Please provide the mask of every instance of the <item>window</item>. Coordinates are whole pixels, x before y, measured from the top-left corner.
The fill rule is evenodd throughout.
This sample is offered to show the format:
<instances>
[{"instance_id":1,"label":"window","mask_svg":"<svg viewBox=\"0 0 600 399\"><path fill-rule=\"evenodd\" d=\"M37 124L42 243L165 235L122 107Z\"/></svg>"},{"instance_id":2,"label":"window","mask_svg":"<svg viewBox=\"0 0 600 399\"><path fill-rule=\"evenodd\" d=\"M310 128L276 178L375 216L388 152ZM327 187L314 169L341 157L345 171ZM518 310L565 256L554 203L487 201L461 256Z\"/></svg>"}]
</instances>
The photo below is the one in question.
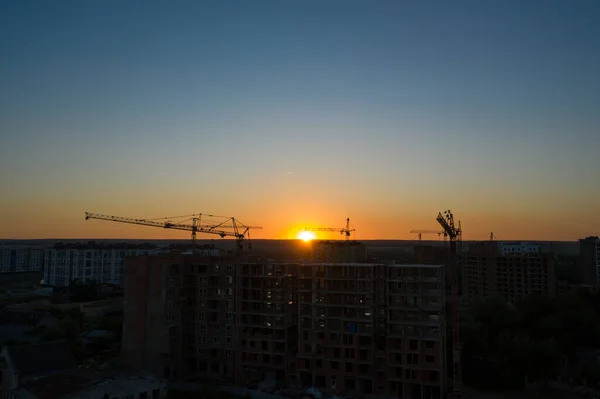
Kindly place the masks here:
<instances>
[{"instance_id":1,"label":"window","mask_svg":"<svg viewBox=\"0 0 600 399\"><path fill-rule=\"evenodd\" d=\"M201 326L200 324L200 332L201 332L205 333L206 331L206 325L202 324Z\"/></svg>"},{"instance_id":2,"label":"window","mask_svg":"<svg viewBox=\"0 0 600 399\"><path fill-rule=\"evenodd\" d=\"M230 321L233 320L233 313L229 312L227 312L226 315L226 320Z\"/></svg>"},{"instance_id":3,"label":"window","mask_svg":"<svg viewBox=\"0 0 600 399\"><path fill-rule=\"evenodd\" d=\"M217 336L213 337L214 344L215 343L219 343L220 341L220 337L218 336Z\"/></svg>"},{"instance_id":4,"label":"window","mask_svg":"<svg viewBox=\"0 0 600 399\"><path fill-rule=\"evenodd\" d=\"M204 320L205 318L205 314L202 312L200 312L199 315L199 320Z\"/></svg>"},{"instance_id":5,"label":"window","mask_svg":"<svg viewBox=\"0 0 600 399\"><path fill-rule=\"evenodd\" d=\"M233 292L233 289L231 288L226 288L226 290L225 291L227 296L232 296Z\"/></svg>"},{"instance_id":6,"label":"window","mask_svg":"<svg viewBox=\"0 0 600 399\"><path fill-rule=\"evenodd\" d=\"M231 336L227 336L226 339L226 344L229 345L230 345L232 341Z\"/></svg>"},{"instance_id":7,"label":"window","mask_svg":"<svg viewBox=\"0 0 600 399\"><path fill-rule=\"evenodd\" d=\"M233 265L227 265L226 267L226 271L228 272L232 272L233 270Z\"/></svg>"},{"instance_id":8,"label":"window","mask_svg":"<svg viewBox=\"0 0 600 399\"><path fill-rule=\"evenodd\" d=\"M232 325L228 325L230 324L226 325L226 329L227 333L231 333L232 331Z\"/></svg>"},{"instance_id":9,"label":"window","mask_svg":"<svg viewBox=\"0 0 600 399\"><path fill-rule=\"evenodd\" d=\"M198 354L200 355L204 355L204 349L202 348L198 348L197 351Z\"/></svg>"},{"instance_id":10,"label":"window","mask_svg":"<svg viewBox=\"0 0 600 399\"><path fill-rule=\"evenodd\" d=\"M428 363L434 362L434 356L427 355L426 358L426 362L430 362Z\"/></svg>"},{"instance_id":11,"label":"window","mask_svg":"<svg viewBox=\"0 0 600 399\"><path fill-rule=\"evenodd\" d=\"M199 339L199 343L202 344L206 344L206 337L204 336L200 336Z\"/></svg>"},{"instance_id":12,"label":"window","mask_svg":"<svg viewBox=\"0 0 600 399\"><path fill-rule=\"evenodd\" d=\"M205 289L200 289L199 291L199 295L202 296L206 296L207 294L207 290Z\"/></svg>"},{"instance_id":13,"label":"window","mask_svg":"<svg viewBox=\"0 0 600 399\"><path fill-rule=\"evenodd\" d=\"M227 349L225 350L225 354L227 357L231 357L232 353L233 352L229 349Z\"/></svg>"},{"instance_id":14,"label":"window","mask_svg":"<svg viewBox=\"0 0 600 399\"><path fill-rule=\"evenodd\" d=\"M201 276L199 279L199 283L202 284L206 284L207 282L207 277L205 276Z\"/></svg>"},{"instance_id":15,"label":"window","mask_svg":"<svg viewBox=\"0 0 600 399\"><path fill-rule=\"evenodd\" d=\"M215 265L215 271L218 272L220 271L220 265L216 264L218 265Z\"/></svg>"},{"instance_id":16,"label":"window","mask_svg":"<svg viewBox=\"0 0 600 399\"><path fill-rule=\"evenodd\" d=\"M217 332L221 331L220 330L220 326L219 325L215 325L214 327L214 331Z\"/></svg>"},{"instance_id":17,"label":"window","mask_svg":"<svg viewBox=\"0 0 600 399\"><path fill-rule=\"evenodd\" d=\"M215 292L217 296L221 295L221 289L219 288L218 287L215 291Z\"/></svg>"},{"instance_id":18,"label":"window","mask_svg":"<svg viewBox=\"0 0 600 399\"><path fill-rule=\"evenodd\" d=\"M206 303L205 300L199 300L199 306L201 307L205 307Z\"/></svg>"},{"instance_id":19,"label":"window","mask_svg":"<svg viewBox=\"0 0 600 399\"><path fill-rule=\"evenodd\" d=\"M166 310L167 309L171 309L172 307L172 303L173 302L167 301L165 305Z\"/></svg>"},{"instance_id":20,"label":"window","mask_svg":"<svg viewBox=\"0 0 600 399\"><path fill-rule=\"evenodd\" d=\"M233 282L233 277L231 276L227 276L226 281L227 279L227 284L232 284Z\"/></svg>"}]
</instances>

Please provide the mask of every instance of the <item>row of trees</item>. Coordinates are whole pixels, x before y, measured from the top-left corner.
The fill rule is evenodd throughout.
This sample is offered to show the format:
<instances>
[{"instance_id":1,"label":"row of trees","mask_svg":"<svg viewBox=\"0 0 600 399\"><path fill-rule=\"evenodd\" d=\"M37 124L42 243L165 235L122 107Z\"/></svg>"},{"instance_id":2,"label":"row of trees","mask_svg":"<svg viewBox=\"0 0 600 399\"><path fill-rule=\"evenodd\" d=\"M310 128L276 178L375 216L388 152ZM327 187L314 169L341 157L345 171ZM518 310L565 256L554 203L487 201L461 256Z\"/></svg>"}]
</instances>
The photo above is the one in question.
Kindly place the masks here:
<instances>
[{"instance_id":1,"label":"row of trees","mask_svg":"<svg viewBox=\"0 0 600 399\"><path fill-rule=\"evenodd\" d=\"M461 332L463 344L462 364L465 383L479 389L494 390L510 390L523 388L527 382L544 382L551 378L561 375L581 381L585 379L588 385L596 385L600 371L595 361L583 362L576 356L580 348L600 348L600 294L582 291L553 297L533 295L525 298L513 305L500 298L488 298L477 300L471 303L467 311L461 314Z\"/></svg>"}]
</instances>

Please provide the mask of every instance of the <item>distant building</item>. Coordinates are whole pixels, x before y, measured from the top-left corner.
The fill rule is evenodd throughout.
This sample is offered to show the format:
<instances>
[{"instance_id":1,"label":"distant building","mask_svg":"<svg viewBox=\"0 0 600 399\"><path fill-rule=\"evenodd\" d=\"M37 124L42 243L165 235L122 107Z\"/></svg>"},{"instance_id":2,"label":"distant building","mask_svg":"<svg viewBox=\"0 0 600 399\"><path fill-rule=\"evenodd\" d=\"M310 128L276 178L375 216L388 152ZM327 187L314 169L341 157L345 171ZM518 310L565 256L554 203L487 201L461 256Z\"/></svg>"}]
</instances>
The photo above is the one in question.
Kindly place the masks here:
<instances>
[{"instance_id":1,"label":"distant building","mask_svg":"<svg viewBox=\"0 0 600 399\"><path fill-rule=\"evenodd\" d=\"M0 398L11 398L11 392L31 380L37 378L56 374L62 372L76 369L78 365L66 341L55 341L30 345L16 346L7 346L0 353ZM51 396L53 399L58 397Z\"/></svg>"},{"instance_id":2,"label":"distant building","mask_svg":"<svg viewBox=\"0 0 600 399\"><path fill-rule=\"evenodd\" d=\"M9 310L5 309L0 312L0 343L12 342L16 343L36 341L40 338L39 335L30 334L41 327L46 327L55 325L57 321L55 317L46 312L13 309Z\"/></svg>"},{"instance_id":3,"label":"distant building","mask_svg":"<svg viewBox=\"0 0 600 399\"><path fill-rule=\"evenodd\" d=\"M317 262L338 263L346 262L348 263L365 262L367 258L367 248L365 244L354 241L317 241L313 243L313 261Z\"/></svg>"},{"instance_id":4,"label":"distant building","mask_svg":"<svg viewBox=\"0 0 600 399\"><path fill-rule=\"evenodd\" d=\"M45 250L44 283L59 286L68 286L71 280L79 280L85 282L94 280L99 283L120 284L125 257L156 253L156 245L148 244L139 245L123 243L119 244L105 244L90 242L83 244L79 243L71 244L58 244L51 248Z\"/></svg>"},{"instance_id":5,"label":"distant building","mask_svg":"<svg viewBox=\"0 0 600 399\"><path fill-rule=\"evenodd\" d=\"M0 273L11 273L34 272L41 272L43 264L43 249L38 247L34 247L19 245L0 245Z\"/></svg>"},{"instance_id":6,"label":"distant building","mask_svg":"<svg viewBox=\"0 0 600 399\"><path fill-rule=\"evenodd\" d=\"M76 398L80 399L127 398L161 399L166 397L166 381L156 377L150 373L141 371L133 372L111 372L81 369L29 380L20 387L12 391L12 399L67 399Z\"/></svg>"},{"instance_id":7,"label":"distant building","mask_svg":"<svg viewBox=\"0 0 600 399\"><path fill-rule=\"evenodd\" d=\"M557 288L555 274L555 258L553 254L547 253L542 253L537 245L529 243L499 243L490 241L471 245L469 251L464 255L462 280L464 297L471 298L481 296L501 296L510 301L516 301L525 296L532 294L554 295Z\"/></svg>"},{"instance_id":8,"label":"distant building","mask_svg":"<svg viewBox=\"0 0 600 399\"><path fill-rule=\"evenodd\" d=\"M597 236L591 236L579 240L579 273L582 279L582 283L588 285L593 285L600 282L600 238Z\"/></svg>"}]
</instances>

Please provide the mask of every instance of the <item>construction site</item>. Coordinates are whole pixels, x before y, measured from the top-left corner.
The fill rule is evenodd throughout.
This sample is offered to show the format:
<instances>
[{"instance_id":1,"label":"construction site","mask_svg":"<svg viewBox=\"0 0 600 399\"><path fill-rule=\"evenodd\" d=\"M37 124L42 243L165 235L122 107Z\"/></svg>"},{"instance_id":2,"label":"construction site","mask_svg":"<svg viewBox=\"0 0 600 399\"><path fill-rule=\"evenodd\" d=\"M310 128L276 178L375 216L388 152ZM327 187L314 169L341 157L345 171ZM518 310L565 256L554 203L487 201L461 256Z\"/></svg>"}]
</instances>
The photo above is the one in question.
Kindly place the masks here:
<instances>
[{"instance_id":1,"label":"construction site","mask_svg":"<svg viewBox=\"0 0 600 399\"><path fill-rule=\"evenodd\" d=\"M85 218L189 231L192 237L191 250L125 257L122 280L125 296L122 354L125 365L141 368L174 380L209 378L240 386L253 387L269 392L290 390L318 397L334 395L354 398L372 394L379 397L428 398L460 397L461 385L458 304L459 285L457 249L461 242L462 230L449 210L435 218L448 242L444 261L437 264L396 263L393 259L369 260L364 244L351 240L353 229L348 218L343 228L314 228L313 231L339 232L344 240L311 242L311 259L298 260L265 258L252 253L248 232L262 227L247 226L232 218L220 223L206 224L200 215L192 216L191 223L135 219L87 213ZM212 256L193 251L199 233L235 238L236 252ZM446 314L446 302L452 302L451 312Z\"/></svg>"}]
</instances>

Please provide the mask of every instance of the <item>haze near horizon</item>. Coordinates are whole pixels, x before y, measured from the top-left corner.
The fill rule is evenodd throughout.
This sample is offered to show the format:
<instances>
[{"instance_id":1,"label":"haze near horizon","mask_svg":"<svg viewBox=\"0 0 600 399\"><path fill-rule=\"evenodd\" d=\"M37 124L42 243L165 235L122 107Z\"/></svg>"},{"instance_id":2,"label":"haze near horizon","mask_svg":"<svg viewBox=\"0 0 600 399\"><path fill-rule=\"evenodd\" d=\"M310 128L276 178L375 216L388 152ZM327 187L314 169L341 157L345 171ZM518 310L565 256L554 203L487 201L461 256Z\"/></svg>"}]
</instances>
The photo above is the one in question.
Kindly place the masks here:
<instances>
[{"instance_id":1,"label":"haze near horizon","mask_svg":"<svg viewBox=\"0 0 600 399\"><path fill-rule=\"evenodd\" d=\"M137 218L152 218L201 212L233 216L249 225L262 225L264 230L251 232L254 238L294 238L304 226L342 227L349 216L359 239L414 239L410 229L438 229L436 213L450 208L463 224L465 240L486 239L492 230L498 239L571 240L600 233L600 133L600 3L593 1L402 2L398 1L224 1L128 2L111 0L100 2L5 1L0 6L0 133L0 238L187 238L187 233L83 220L85 211ZM319 233L318 238L338 238L335 234Z\"/></svg>"}]
</instances>

